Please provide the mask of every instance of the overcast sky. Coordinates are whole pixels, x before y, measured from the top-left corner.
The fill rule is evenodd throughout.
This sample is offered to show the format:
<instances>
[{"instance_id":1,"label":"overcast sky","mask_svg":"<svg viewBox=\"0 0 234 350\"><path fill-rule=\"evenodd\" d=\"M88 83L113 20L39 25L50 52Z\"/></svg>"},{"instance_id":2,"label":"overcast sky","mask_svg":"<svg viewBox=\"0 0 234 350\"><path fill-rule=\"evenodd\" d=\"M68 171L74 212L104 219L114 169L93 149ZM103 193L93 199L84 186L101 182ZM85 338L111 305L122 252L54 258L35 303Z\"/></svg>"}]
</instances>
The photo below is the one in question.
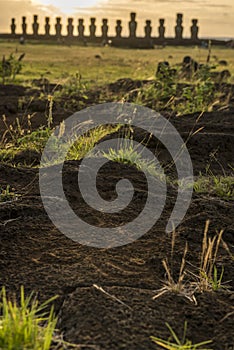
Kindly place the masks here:
<instances>
[{"instance_id":1,"label":"overcast sky","mask_svg":"<svg viewBox=\"0 0 234 350\"><path fill-rule=\"evenodd\" d=\"M189 0L185 1L177 0L84 0L0 0L0 31L5 32L9 31L10 21L11 17L16 17L17 31L20 32L21 28L21 18L23 15L27 16L27 21L29 25L29 31L31 28L32 18L33 14L38 14L40 23L44 24L44 18L47 14L52 17L51 24L54 25L54 17L59 16L63 16L63 23L66 24L66 16L72 16L75 18L84 17L88 26L90 16L94 16L98 17L97 24L100 28L101 18L106 17L110 19L110 29L113 34L115 24L114 21L118 18L122 19L124 28L127 28L127 23L129 19L129 13L135 10L139 23L138 30L138 34L142 34L144 23L146 19L151 19L153 27L153 35L157 35L158 18L166 18L166 35L173 35L176 15L177 12L182 12L184 16L185 35L189 35L189 29L192 18L198 18L200 27L200 36L221 37L230 37L234 38L234 0ZM45 28L41 28L42 33Z\"/></svg>"}]
</instances>

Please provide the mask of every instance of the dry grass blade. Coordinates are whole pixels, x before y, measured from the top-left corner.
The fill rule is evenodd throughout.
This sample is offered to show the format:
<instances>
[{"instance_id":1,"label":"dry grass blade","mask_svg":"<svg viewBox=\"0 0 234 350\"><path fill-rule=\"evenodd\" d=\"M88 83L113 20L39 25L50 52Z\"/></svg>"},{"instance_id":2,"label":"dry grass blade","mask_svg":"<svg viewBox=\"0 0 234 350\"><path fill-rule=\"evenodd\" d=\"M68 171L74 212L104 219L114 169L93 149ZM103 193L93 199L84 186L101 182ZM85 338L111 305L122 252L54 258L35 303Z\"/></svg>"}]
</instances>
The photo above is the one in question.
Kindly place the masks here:
<instances>
[{"instance_id":1,"label":"dry grass blade","mask_svg":"<svg viewBox=\"0 0 234 350\"><path fill-rule=\"evenodd\" d=\"M209 225L210 221L208 220L207 219L204 232L203 236L202 249L201 260L201 264L200 268L202 268L203 263L205 255L205 253L207 249L207 235L209 227Z\"/></svg>"},{"instance_id":2,"label":"dry grass blade","mask_svg":"<svg viewBox=\"0 0 234 350\"><path fill-rule=\"evenodd\" d=\"M234 256L231 252L226 242L222 239L221 240L223 248L227 251L227 252L232 260L234 260Z\"/></svg>"},{"instance_id":3,"label":"dry grass blade","mask_svg":"<svg viewBox=\"0 0 234 350\"><path fill-rule=\"evenodd\" d=\"M173 293L180 295L186 298L190 301L197 305L197 303L196 299L194 295L196 289L190 287L193 286L189 283L185 283L184 281L185 273L186 255L188 250L188 246L186 242L186 244L181 262L179 276L177 282L173 279L173 275L172 271L169 266L167 260L163 260L162 262L164 269L165 269L167 278L165 283L163 287L158 290L157 289L157 293L152 299L154 300L165 294L170 292Z\"/></svg>"},{"instance_id":4,"label":"dry grass blade","mask_svg":"<svg viewBox=\"0 0 234 350\"><path fill-rule=\"evenodd\" d=\"M223 272L223 270L218 280L216 264L218 250L221 242L222 242L222 237L224 230L222 230L212 238L208 236L209 223L209 219L206 223L204 232L203 237L202 248L202 252L200 262L200 268L198 280L199 290L201 291L216 290L221 288L221 283Z\"/></svg>"},{"instance_id":5,"label":"dry grass blade","mask_svg":"<svg viewBox=\"0 0 234 350\"><path fill-rule=\"evenodd\" d=\"M174 279L173 281L172 275L170 271L170 269L166 260L163 260L162 263L164 268L166 272L167 278L167 283L171 285L175 284L174 283Z\"/></svg>"},{"instance_id":6,"label":"dry grass blade","mask_svg":"<svg viewBox=\"0 0 234 350\"><path fill-rule=\"evenodd\" d=\"M174 252L175 242L176 236L176 232L174 229L172 233L171 249L171 258L173 258Z\"/></svg>"},{"instance_id":7,"label":"dry grass blade","mask_svg":"<svg viewBox=\"0 0 234 350\"><path fill-rule=\"evenodd\" d=\"M100 291L112 299L116 301L122 305L130 309L132 309L131 307L119 299L113 295L104 290L103 288L95 284L93 284L93 287Z\"/></svg>"},{"instance_id":8,"label":"dry grass blade","mask_svg":"<svg viewBox=\"0 0 234 350\"><path fill-rule=\"evenodd\" d=\"M186 256L188 251L188 246L187 241L186 243L183 256L182 259L181 266L180 266L179 281L178 279L179 283L182 283L183 279L184 279L185 271Z\"/></svg>"}]
</instances>

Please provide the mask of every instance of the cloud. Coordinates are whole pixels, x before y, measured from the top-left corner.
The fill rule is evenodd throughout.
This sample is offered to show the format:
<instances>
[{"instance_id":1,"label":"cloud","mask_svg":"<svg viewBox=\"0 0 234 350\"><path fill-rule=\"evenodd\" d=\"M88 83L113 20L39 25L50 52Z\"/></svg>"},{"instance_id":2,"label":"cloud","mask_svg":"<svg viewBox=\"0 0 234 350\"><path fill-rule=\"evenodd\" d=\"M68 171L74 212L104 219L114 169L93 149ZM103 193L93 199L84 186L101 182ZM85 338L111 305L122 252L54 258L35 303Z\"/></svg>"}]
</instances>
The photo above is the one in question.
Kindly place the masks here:
<instances>
[{"instance_id":1,"label":"cloud","mask_svg":"<svg viewBox=\"0 0 234 350\"><path fill-rule=\"evenodd\" d=\"M12 17L16 18L17 30L18 31L22 30L21 29L22 16L26 16L29 24L29 31L31 31L31 26L33 15L35 14L39 15L42 20L46 16L63 15L59 8L52 6L48 6L38 5L28 0L0 0L0 32L9 32L10 24Z\"/></svg>"}]
</instances>

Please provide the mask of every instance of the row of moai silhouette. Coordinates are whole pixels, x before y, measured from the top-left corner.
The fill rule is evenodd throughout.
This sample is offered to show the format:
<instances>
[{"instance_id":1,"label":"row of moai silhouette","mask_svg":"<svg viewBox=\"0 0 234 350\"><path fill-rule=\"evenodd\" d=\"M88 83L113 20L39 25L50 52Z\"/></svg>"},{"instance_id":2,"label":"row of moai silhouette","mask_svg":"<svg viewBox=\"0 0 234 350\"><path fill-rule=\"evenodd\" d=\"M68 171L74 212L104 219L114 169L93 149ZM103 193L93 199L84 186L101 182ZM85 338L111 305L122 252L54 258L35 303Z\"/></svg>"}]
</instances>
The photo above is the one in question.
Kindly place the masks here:
<instances>
[{"instance_id":1,"label":"row of moai silhouette","mask_svg":"<svg viewBox=\"0 0 234 350\"><path fill-rule=\"evenodd\" d=\"M179 40L183 39L183 14L179 13L177 15L175 30L175 38ZM136 13L130 13L129 30L129 37L133 39L137 37L136 33L137 29ZM191 34L191 40L198 40L198 19L192 19ZM158 36L159 39L165 39L165 19L159 19ZM90 38L93 39L96 37L96 18L90 18L90 23L89 28ZM108 39L108 35L109 27L107 19L102 19L102 23L101 30L103 39ZM79 38L84 38L85 36L84 31L85 33L84 19L78 19L78 24L77 29ZM62 30L61 17L56 17L55 32L57 38L62 37ZM152 38L152 29L151 20L146 20L146 24L144 28L145 38ZM67 31L67 37L74 37L74 29L73 18L68 18ZM32 26L34 37L38 36L39 30L38 16L34 14L34 20ZM116 33L116 38L121 38L123 29L121 20L117 20L115 29ZM45 36L49 37L51 28L50 22L50 18L46 16L44 30L45 28ZM26 17L22 17L22 35L27 35L27 28ZM11 27L11 34L15 35L16 31L16 27L15 18L12 18Z\"/></svg>"}]
</instances>

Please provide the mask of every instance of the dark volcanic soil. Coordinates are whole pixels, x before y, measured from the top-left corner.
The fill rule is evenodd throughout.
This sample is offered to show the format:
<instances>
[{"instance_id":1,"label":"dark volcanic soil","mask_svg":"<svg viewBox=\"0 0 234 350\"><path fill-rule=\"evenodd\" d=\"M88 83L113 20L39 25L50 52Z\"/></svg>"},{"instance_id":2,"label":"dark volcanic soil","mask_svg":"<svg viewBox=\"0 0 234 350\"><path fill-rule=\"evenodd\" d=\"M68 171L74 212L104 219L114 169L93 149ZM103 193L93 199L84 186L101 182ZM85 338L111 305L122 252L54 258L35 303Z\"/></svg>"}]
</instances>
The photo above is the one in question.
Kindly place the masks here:
<instances>
[{"instance_id":1,"label":"dark volcanic soil","mask_svg":"<svg viewBox=\"0 0 234 350\"><path fill-rule=\"evenodd\" d=\"M194 194L189 210L177 230L174 254L171 260L171 234L165 234L166 224L175 203L176 193L174 188L168 187L168 199L161 217L152 229L140 239L131 244L113 249L99 249L83 246L67 238L54 227L43 208L38 183L38 169L32 168L12 167L1 163L0 168L0 183L4 186L8 184L14 188L19 196L17 201L0 203L0 280L10 293L18 292L21 285L25 286L26 292L37 291L41 301L58 294L55 306L59 319L57 326L66 340L82 345L81 349L119 350L144 350L157 349L150 339L152 335L166 339L170 336L164 322L169 322L178 335L182 337L184 321L188 321L187 337L195 343L211 339L214 343L209 347L215 350L226 350L234 349L233 323L234 277L233 261L225 249L221 246L218 255L217 265L219 272L224 265L223 281L229 281L230 289L216 292L196 293L197 306L182 296L168 293L155 300L151 299L162 286L165 276L161 260L167 258L173 268L174 278L177 278L185 245L188 241L187 270L196 271L194 266L198 266L204 228L207 219L211 220L209 231L211 236L220 229L224 229L223 238L233 255L234 241L234 213L233 200L227 200L209 195ZM214 174L230 174L233 170L234 112L230 110L226 112L205 113L196 124L197 115L193 115L170 119L185 140L191 131L204 127L201 131L189 139L187 146L190 152L194 168L194 173L205 172L208 165ZM147 188L143 174L132 167L115 163L109 163L99 172L98 187L101 197L111 199L113 195L113 185L121 178L128 178L134 183L135 195L122 219L131 221L141 209L147 195ZM73 209L92 225L101 226L117 226L120 218L96 213L83 202L75 181L80 162L70 161L65 164L63 174L64 186L67 198ZM18 115L17 108L8 111L19 96L25 96L25 90L17 86L12 94L5 94L1 112L12 120ZM166 151L157 143L159 158L166 165L170 160ZM45 123L44 112L39 112L35 117L35 127ZM61 113L55 114L55 124L67 116ZM155 150L156 142L152 140L148 147ZM136 140L142 139L141 132L136 132Z\"/></svg>"}]
</instances>

